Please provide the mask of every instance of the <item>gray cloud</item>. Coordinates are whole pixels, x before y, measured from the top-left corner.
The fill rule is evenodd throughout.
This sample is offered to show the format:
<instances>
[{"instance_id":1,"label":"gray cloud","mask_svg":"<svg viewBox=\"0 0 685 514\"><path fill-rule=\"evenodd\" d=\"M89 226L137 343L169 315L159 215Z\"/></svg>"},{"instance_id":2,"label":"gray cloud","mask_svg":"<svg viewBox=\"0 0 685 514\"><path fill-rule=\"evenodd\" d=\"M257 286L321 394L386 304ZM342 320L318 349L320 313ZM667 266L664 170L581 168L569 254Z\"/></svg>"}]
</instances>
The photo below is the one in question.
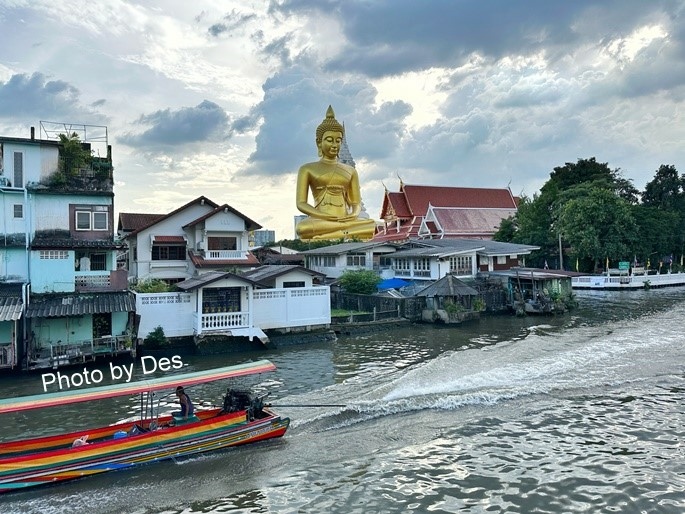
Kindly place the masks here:
<instances>
[{"instance_id":1,"label":"gray cloud","mask_svg":"<svg viewBox=\"0 0 685 514\"><path fill-rule=\"evenodd\" d=\"M31 75L25 74L14 74L6 83L0 83L0 115L4 117L34 117L42 119L54 119L77 114L91 118L95 116L81 105L79 99L80 93L77 88L62 80L50 80L40 72L36 72Z\"/></svg>"},{"instance_id":2,"label":"gray cloud","mask_svg":"<svg viewBox=\"0 0 685 514\"><path fill-rule=\"evenodd\" d=\"M226 33L230 33L242 27L243 25L256 18L256 15L252 14L247 14L241 13L233 9L232 11L224 16L221 22L212 24L208 29L209 34L214 37L218 37ZM199 15L196 19L200 22L201 18Z\"/></svg>"},{"instance_id":3,"label":"gray cloud","mask_svg":"<svg viewBox=\"0 0 685 514\"><path fill-rule=\"evenodd\" d=\"M118 138L119 142L133 147L158 148L168 149L175 146L205 141L218 141L230 136L230 119L224 110L214 102L205 100L195 107L186 107L174 111L170 109L160 110L148 115L142 115L135 123L151 127L139 134L127 133Z\"/></svg>"},{"instance_id":4,"label":"gray cloud","mask_svg":"<svg viewBox=\"0 0 685 514\"><path fill-rule=\"evenodd\" d=\"M675 0L654 1L647 4L641 0L576 0L572 2L550 2L546 0L529 0L524 3L507 0L495 0L488 2L456 2L452 0L434 0L429 3L382 0L371 2L303 0L286 0L272 6L272 10L292 15L324 16L337 11L346 40L341 42L341 53L326 64L327 69L359 72L371 77L378 77L438 66L456 67L462 64L474 53L497 59L510 54L529 54L544 50L550 59L562 58L569 44L578 45L584 42L597 42L598 33L607 36L621 33L633 27L638 19L648 19L669 11L674 18L683 2Z\"/></svg>"},{"instance_id":5,"label":"gray cloud","mask_svg":"<svg viewBox=\"0 0 685 514\"><path fill-rule=\"evenodd\" d=\"M411 106L401 101L385 103L376 109L375 102L377 92L366 79L355 77L339 78L313 72L303 65L296 65L269 78L264 85L265 97L252 111L249 117L238 120L244 129L251 128L261 121L256 139L256 149L250 157L246 173L274 176L296 171L300 165L318 159L315 143L315 129L324 118L328 104L333 106L338 121L345 124L348 143L355 159L364 158L382 159L393 153L400 143L400 138L404 128L404 120L411 112Z\"/></svg>"}]
</instances>

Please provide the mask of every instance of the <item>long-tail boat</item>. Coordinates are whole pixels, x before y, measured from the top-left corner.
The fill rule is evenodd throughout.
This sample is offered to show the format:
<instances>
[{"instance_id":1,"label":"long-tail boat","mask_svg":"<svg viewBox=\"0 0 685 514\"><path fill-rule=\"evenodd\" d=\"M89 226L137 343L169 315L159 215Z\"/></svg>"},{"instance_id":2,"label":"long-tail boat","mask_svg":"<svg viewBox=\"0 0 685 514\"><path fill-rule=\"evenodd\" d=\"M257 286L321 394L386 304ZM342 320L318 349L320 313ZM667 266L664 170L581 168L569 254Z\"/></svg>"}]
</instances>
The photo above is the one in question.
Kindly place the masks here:
<instances>
[{"instance_id":1,"label":"long-tail boat","mask_svg":"<svg viewBox=\"0 0 685 514\"><path fill-rule=\"evenodd\" d=\"M14 398L0 399L0 416L6 413L59 406L72 403L93 401L120 396L139 394L144 405L139 419L121 422L106 426L42 437L36 437L0 443L0 493L23 490L30 487L46 485L153 462L190 456L201 453L283 436L289 425L289 420L274 413L263 403L263 397L253 396L249 392L229 389L224 399L223 406L195 410L194 414L186 419L169 415L155 414L154 397L156 392L274 370L275 366L266 359L256 362L135 382Z\"/></svg>"}]
</instances>

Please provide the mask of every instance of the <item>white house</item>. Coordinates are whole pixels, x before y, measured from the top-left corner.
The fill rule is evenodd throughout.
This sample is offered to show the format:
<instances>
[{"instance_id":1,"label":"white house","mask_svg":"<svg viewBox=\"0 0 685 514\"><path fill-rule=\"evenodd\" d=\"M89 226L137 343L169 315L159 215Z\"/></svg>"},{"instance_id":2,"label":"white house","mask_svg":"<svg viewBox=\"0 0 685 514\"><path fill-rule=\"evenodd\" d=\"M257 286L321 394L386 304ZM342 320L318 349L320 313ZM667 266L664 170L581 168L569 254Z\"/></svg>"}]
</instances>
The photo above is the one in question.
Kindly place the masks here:
<instances>
[{"instance_id":1,"label":"white house","mask_svg":"<svg viewBox=\"0 0 685 514\"><path fill-rule=\"evenodd\" d=\"M388 275L388 271L391 270L391 263L390 256L397 251L398 245L388 243L358 242L349 242L300 252L305 258L305 266L310 269L322 273L332 280L341 276L343 272L350 270L370 270L377 271L384 278L392 278L392 274Z\"/></svg>"},{"instance_id":2,"label":"white house","mask_svg":"<svg viewBox=\"0 0 685 514\"><path fill-rule=\"evenodd\" d=\"M227 204L219 205L202 196L165 215L157 215L124 213L120 214L119 229L128 245L127 267L130 280L160 279L179 288L179 293L136 293L136 311L140 318L138 338L143 339L158 326L162 326L167 337L202 337L213 335L257 337L263 341L268 340L264 330L272 329L291 330L324 327L330 325L330 293L328 287L314 284L324 276L300 266L279 265L259 267L259 261L250 250L250 235L259 225Z\"/></svg>"},{"instance_id":3,"label":"white house","mask_svg":"<svg viewBox=\"0 0 685 514\"><path fill-rule=\"evenodd\" d=\"M219 205L202 196L165 215L120 213L119 229L128 247L126 263L129 280L142 281L152 279L159 279L171 284L190 278L197 274L219 269L249 269L260 264L250 252L249 233L262 227L227 204ZM129 230L131 226L137 227Z\"/></svg>"},{"instance_id":4,"label":"white house","mask_svg":"<svg viewBox=\"0 0 685 514\"><path fill-rule=\"evenodd\" d=\"M324 273L330 279L338 278L344 272L349 270L366 269L378 271L383 279L397 277L405 279L424 281L436 281L449 274L464 277L475 277L478 272L509 269L515 266L525 265L525 256L540 248L534 246L508 243L477 239L413 239L401 244L377 243L346 243L305 251L306 267Z\"/></svg>"}]
</instances>

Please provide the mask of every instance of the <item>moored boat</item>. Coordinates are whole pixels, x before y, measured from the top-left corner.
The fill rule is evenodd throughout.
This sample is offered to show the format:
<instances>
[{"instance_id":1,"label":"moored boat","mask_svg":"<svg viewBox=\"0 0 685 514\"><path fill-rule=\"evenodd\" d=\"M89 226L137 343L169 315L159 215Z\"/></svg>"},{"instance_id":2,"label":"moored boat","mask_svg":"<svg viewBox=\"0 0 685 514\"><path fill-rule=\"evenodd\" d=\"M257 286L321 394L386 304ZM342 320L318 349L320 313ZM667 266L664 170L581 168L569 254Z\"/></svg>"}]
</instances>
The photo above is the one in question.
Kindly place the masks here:
<instances>
[{"instance_id":1,"label":"moored boat","mask_svg":"<svg viewBox=\"0 0 685 514\"><path fill-rule=\"evenodd\" d=\"M274 370L275 366L267 360L254 363L156 379L143 382L97 387L79 391L71 391L0 400L0 414L141 393L145 395L150 408L141 413L140 419L90 429L0 443L0 494L131 467L146 463L178 458L283 436L289 425L289 419L281 417L264 405L263 398L251 396L248 392L228 390L222 406L197 411L186 419L178 417L153 415L152 392Z\"/></svg>"}]
</instances>

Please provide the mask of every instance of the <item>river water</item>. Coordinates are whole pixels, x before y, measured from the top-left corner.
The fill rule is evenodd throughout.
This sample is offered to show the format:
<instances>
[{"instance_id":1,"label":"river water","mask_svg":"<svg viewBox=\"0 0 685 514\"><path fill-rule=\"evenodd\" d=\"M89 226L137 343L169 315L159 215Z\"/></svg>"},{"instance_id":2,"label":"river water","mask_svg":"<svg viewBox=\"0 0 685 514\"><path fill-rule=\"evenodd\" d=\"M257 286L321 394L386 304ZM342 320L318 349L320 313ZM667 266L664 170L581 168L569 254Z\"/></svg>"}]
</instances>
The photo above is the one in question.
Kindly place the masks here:
<instances>
[{"instance_id":1,"label":"river water","mask_svg":"<svg viewBox=\"0 0 685 514\"><path fill-rule=\"evenodd\" d=\"M454 328L418 325L375 334L342 337L334 342L209 358L183 357L187 371L266 358L276 363L278 371L243 380L241 384L268 393L271 403L286 405L340 404L344 407L283 407L277 410L293 419L285 438L177 462L154 464L0 498L0 512L6 513L346 513L576 513L684 513L685 505L685 288L646 291L578 294L580 308L558 317L489 317ZM106 423L136 414L136 401L124 398L5 416L0 430L2 439L22 433L41 434L55 429L88 426L93 418ZM2 378L2 396L37 393L43 389L38 375ZM226 384L207 384L190 389L192 397L219 400Z\"/></svg>"}]
</instances>

